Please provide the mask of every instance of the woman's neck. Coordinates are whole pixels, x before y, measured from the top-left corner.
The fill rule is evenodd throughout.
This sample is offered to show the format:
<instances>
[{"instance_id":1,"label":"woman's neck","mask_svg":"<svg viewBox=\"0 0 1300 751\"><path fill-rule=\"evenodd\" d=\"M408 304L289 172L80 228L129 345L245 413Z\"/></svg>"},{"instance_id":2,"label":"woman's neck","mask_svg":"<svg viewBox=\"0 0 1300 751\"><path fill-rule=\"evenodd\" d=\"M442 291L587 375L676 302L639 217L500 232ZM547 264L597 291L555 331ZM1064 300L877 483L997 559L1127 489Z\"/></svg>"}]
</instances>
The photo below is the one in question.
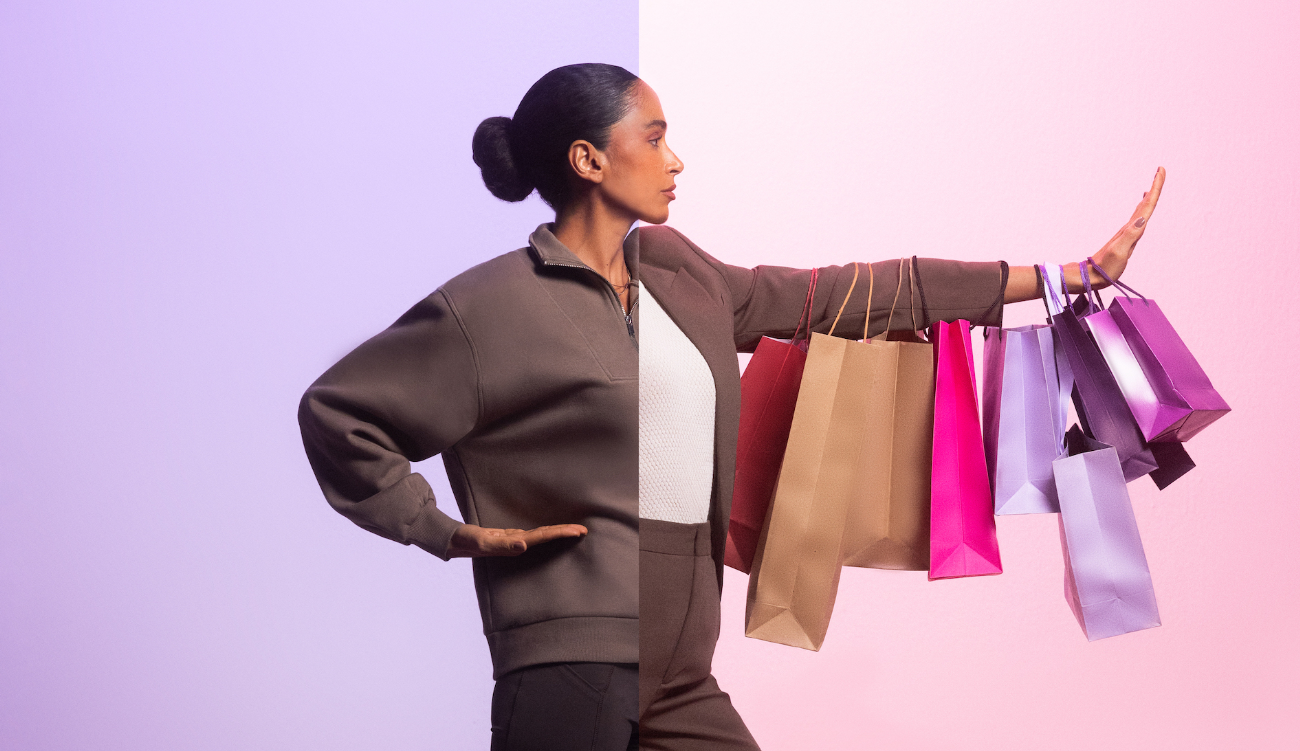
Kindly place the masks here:
<instances>
[{"instance_id":1,"label":"woman's neck","mask_svg":"<svg viewBox=\"0 0 1300 751\"><path fill-rule=\"evenodd\" d=\"M577 199L572 201L557 214L554 233L557 239L561 242L583 262L616 286L624 284L629 280L623 257L623 244L634 220L612 211L594 201Z\"/></svg>"}]
</instances>

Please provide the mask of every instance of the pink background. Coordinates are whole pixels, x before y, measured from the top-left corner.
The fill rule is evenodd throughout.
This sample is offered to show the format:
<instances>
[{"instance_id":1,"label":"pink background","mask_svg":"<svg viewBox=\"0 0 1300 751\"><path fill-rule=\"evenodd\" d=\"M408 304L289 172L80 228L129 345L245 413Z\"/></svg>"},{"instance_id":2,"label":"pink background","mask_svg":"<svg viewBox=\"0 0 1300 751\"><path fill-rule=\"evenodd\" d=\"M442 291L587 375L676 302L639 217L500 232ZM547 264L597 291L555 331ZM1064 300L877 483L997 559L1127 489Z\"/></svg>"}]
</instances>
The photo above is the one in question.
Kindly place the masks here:
<instances>
[{"instance_id":1,"label":"pink background","mask_svg":"<svg viewBox=\"0 0 1300 751\"><path fill-rule=\"evenodd\" d=\"M361 531L328 509L306 465L293 416L299 394L326 366L456 272L519 245L547 212L537 200L506 206L487 195L468 156L469 135L482 116L510 113L529 84L553 66L587 59L637 66L636 4L586 0L468 4L413 2L7 0L0 11L0 747L18 749L485 748L491 679L466 560L447 564ZM1087 645L1062 600L1056 527L1045 517L1001 521L1005 576L929 584L921 576L850 570L824 650L818 655L741 638L744 577L730 576L718 672L766 748L1284 748L1283 722L1296 703L1296 502L1283 445L1293 444L1295 333L1275 322L1291 298L1300 231L1299 12L1290 1L1258 4L906 3L830 6L648 2L641 7L641 64L673 123L670 141L686 162L672 222L719 257L738 263L808 264L918 254L1025 262L1076 259L1096 249L1125 220L1159 163L1171 180L1128 279L1161 302L1236 411L1189 445L1202 466L1162 494L1140 481L1134 495L1166 626ZM424 468L447 501L436 460ZM1010 315L1029 322L1039 311L1030 303Z\"/></svg>"},{"instance_id":2,"label":"pink background","mask_svg":"<svg viewBox=\"0 0 1300 751\"><path fill-rule=\"evenodd\" d=\"M966 749L1300 748L1294 721L1300 656L1294 635L1300 589L1293 552L1300 529L1294 470L1296 335L1284 318L1293 297L1300 228L1300 7L1291 2L700 3L656 1L641 3L640 73L660 93L670 125L669 142L685 164L671 223L717 257L736 264L809 265L912 255L1025 263L1075 261L1095 251L1126 221L1159 164L1168 169L1168 186L1125 280L1159 302L1235 411L1188 444L1199 469L1161 493L1146 479L1130 486L1165 626L1089 644L1063 600L1061 554L1054 516L999 518L1003 576L929 583L923 573L846 570L825 647L815 654L742 637L746 577L728 570L716 674L767 751L815 748ZM1029 302L1008 310L1008 323L1036 322L1043 307Z\"/></svg>"}]
</instances>

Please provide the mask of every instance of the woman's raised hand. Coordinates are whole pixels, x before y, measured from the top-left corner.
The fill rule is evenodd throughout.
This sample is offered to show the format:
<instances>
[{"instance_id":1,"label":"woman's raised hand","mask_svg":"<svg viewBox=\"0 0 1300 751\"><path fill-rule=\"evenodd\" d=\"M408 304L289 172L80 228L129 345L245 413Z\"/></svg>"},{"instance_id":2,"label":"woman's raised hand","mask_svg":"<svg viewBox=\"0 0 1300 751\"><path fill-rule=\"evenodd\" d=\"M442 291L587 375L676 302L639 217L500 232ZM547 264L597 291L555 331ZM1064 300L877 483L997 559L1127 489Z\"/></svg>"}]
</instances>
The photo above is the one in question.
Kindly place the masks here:
<instances>
[{"instance_id":1,"label":"woman's raised hand","mask_svg":"<svg viewBox=\"0 0 1300 751\"><path fill-rule=\"evenodd\" d=\"M1096 253L1092 256L1092 260L1099 266L1113 279L1118 279L1125 269L1138 241L1142 237L1148 222L1156 207L1166 176L1164 168L1160 167L1157 171L1150 190L1145 194L1127 223ZM1091 280L1094 286L1105 286L1105 282L1094 272Z\"/></svg>"},{"instance_id":2,"label":"woman's raised hand","mask_svg":"<svg viewBox=\"0 0 1300 751\"><path fill-rule=\"evenodd\" d=\"M448 549L450 557L517 556L536 545L562 538L580 537L588 533L587 527L576 524L565 524L545 526L529 530L485 528L470 524L463 524L452 536Z\"/></svg>"}]
</instances>

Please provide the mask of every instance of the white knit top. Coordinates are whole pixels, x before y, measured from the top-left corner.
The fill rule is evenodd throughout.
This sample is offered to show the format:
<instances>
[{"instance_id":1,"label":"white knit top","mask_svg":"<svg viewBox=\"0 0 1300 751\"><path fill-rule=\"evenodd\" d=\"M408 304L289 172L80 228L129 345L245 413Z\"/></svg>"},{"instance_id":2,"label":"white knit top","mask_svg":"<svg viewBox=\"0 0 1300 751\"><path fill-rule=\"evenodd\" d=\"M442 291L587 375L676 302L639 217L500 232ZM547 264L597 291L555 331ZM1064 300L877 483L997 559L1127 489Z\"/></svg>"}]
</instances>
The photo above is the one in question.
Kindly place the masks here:
<instances>
[{"instance_id":1,"label":"white knit top","mask_svg":"<svg viewBox=\"0 0 1300 751\"><path fill-rule=\"evenodd\" d=\"M708 521L712 493L715 411L715 386L710 368L701 353L663 310L645 288L639 289L639 514L641 518L689 524Z\"/></svg>"}]
</instances>

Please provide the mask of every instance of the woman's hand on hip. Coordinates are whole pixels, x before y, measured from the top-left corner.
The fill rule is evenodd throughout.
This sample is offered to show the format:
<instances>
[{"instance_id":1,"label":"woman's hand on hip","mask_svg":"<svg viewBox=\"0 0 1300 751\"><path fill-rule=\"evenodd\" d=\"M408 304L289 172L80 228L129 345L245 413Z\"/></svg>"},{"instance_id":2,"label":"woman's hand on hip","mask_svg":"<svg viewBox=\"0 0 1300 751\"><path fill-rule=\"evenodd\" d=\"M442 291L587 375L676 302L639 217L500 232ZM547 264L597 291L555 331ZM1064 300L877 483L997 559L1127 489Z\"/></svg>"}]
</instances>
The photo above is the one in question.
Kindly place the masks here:
<instances>
[{"instance_id":1,"label":"woman's hand on hip","mask_svg":"<svg viewBox=\"0 0 1300 751\"><path fill-rule=\"evenodd\" d=\"M1150 190L1145 194L1127 223L1096 253L1092 256L1092 260L1099 266L1113 279L1118 279L1124 271L1138 241L1142 236L1159 199L1166 175L1164 170L1161 166L1157 171ZM1093 271L1091 280L1094 286L1107 286L1100 276Z\"/></svg>"},{"instance_id":2,"label":"woman's hand on hip","mask_svg":"<svg viewBox=\"0 0 1300 751\"><path fill-rule=\"evenodd\" d=\"M470 524L464 524L456 530L451 539L448 550L450 557L518 556L533 546L558 539L584 536L588 531L586 527L578 524L565 524L545 526L529 530L486 528Z\"/></svg>"}]
</instances>

